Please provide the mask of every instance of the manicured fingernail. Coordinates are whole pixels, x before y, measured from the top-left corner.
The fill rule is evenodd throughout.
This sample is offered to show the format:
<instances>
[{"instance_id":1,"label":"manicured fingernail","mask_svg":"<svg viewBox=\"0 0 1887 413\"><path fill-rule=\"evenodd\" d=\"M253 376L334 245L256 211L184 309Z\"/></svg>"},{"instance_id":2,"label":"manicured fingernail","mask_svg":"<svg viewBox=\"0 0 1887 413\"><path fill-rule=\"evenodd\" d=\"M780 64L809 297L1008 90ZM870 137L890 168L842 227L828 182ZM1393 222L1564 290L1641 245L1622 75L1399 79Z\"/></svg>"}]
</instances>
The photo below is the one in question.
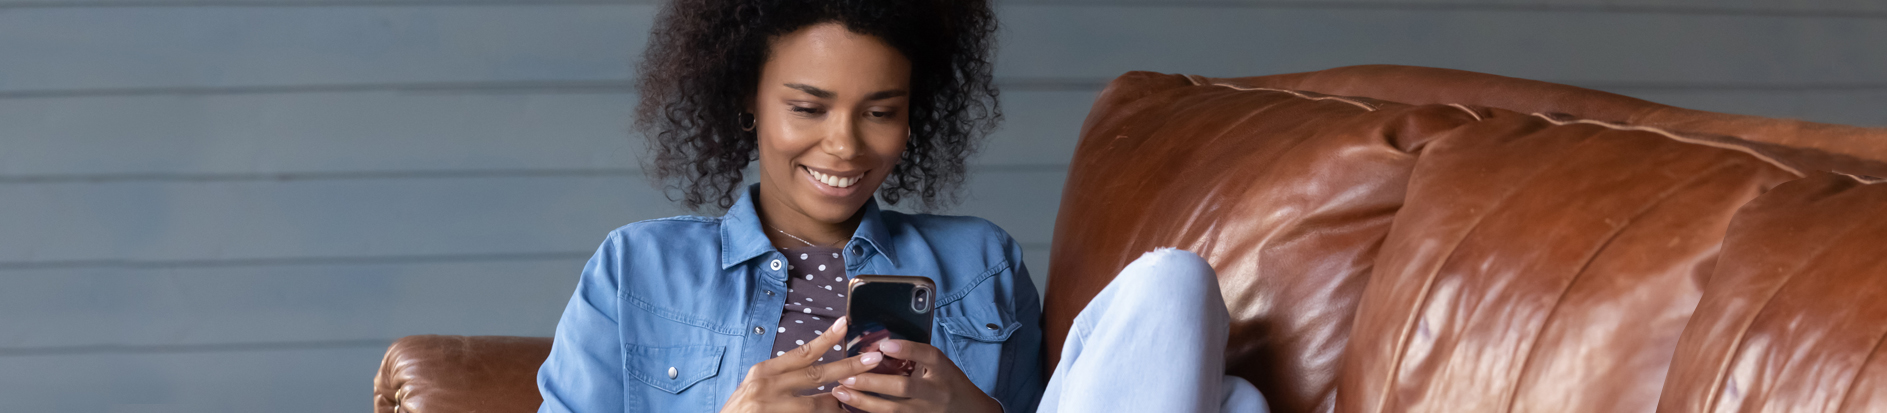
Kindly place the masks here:
<instances>
[{"instance_id":1,"label":"manicured fingernail","mask_svg":"<svg viewBox=\"0 0 1887 413\"><path fill-rule=\"evenodd\" d=\"M851 386L855 384L856 379L855 375L854 377L849 377L841 381L844 385Z\"/></svg>"},{"instance_id":2,"label":"manicured fingernail","mask_svg":"<svg viewBox=\"0 0 1887 413\"><path fill-rule=\"evenodd\" d=\"M880 348L884 353L898 354L901 349L901 345L895 341L888 340L880 343Z\"/></svg>"},{"instance_id":3,"label":"manicured fingernail","mask_svg":"<svg viewBox=\"0 0 1887 413\"><path fill-rule=\"evenodd\" d=\"M882 354L878 352L869 352L861 355L860 362L867 365L871 365L876 363L882 359Z\"/></svg>"},{"instance_id":4,"label":"manicured fingernail","mask_svg":"<svg viewBox=\"0 0 1887 413\"><path fill-rule=\"evenodd\" d=\"M849 402L851 396L848 391L841 389L834 389L832 392L835 398L842 402Z\"/></svg>"}]
</instances>

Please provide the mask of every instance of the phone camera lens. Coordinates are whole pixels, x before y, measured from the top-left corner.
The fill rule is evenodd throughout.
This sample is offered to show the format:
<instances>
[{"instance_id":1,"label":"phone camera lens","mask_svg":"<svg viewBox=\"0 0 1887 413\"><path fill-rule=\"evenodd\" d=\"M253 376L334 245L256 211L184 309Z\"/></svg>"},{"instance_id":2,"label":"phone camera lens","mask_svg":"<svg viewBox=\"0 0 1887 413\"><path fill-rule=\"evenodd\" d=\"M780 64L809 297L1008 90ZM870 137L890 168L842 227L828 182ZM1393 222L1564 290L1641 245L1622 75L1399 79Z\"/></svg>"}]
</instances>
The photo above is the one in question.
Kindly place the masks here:
<instances>
[{"instance_id":1,"label":"phone camera lens","mask_svg":"<svg viewBox=\"0 0 1887 413\"><path fill-rule=\"evenodd\" d=\"M928 301L930 294L930 289L920 286L913 289L913 299L911 302L912 310L920 314L928 312L930 308Z\"/></svg>"}]
</instances>

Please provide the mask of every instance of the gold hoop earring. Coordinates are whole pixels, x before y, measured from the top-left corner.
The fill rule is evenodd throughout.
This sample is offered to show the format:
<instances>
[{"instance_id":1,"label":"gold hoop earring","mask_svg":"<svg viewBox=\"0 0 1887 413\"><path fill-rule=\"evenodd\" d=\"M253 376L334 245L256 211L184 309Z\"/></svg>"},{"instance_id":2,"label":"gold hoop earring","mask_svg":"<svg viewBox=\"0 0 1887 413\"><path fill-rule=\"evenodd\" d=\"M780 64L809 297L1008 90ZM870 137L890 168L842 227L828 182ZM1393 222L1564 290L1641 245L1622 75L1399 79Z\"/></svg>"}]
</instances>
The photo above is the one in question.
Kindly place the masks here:
<instances>
[{"instance_id":1,"label":"gold hoop earring","mask_svg":"<svg viewBox=\"0 0 1887 413\"><path fill-rule=\"evenodd\" d=\"M757 116L750 113L742 113L737 116L737 122L741 123L741 130L748 132L751 132L755 130L757 122Z\"/></svg>"}]
</instances>

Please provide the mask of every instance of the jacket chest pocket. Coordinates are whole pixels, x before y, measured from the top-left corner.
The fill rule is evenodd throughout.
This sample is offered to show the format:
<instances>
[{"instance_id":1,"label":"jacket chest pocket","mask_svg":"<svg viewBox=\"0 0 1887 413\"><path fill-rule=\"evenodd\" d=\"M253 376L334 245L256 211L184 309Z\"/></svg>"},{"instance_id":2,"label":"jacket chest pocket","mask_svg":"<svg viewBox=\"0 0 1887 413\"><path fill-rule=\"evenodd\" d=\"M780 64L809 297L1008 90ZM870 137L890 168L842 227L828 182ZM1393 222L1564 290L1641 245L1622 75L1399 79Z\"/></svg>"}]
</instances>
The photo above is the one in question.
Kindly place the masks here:
<instances>
[{"instance_id":1,"label":"jacket chest pocket","mask_svg":"<svg viewBox=\"0 0 1887 413\"><path fill-rule=\"evenodd\" d=\"M640 410L632 408L631 411L711 411L719 400L713 381L718 375L725 350L723 346L682 346L658 347L627 344L624 348L626 376L632 378L624 383L630 406L642 406Z\"/></svg>"},{"instance_id":2,"label":"jacket chest pocket","mask_svg":"<svg viewBox=\"0 0 1887 413\"><path fill-rule=\"evenodd\" d=\"M1013 358L1013 354L1005 354L1005 343L1021 325L1014 320L1013 314L990 303L970 303L958 302L936 318L947 342L943 348L964 373L981 389L987 393L993 391L999 368L1005 359Z\"/></svg>"}]
</instances>

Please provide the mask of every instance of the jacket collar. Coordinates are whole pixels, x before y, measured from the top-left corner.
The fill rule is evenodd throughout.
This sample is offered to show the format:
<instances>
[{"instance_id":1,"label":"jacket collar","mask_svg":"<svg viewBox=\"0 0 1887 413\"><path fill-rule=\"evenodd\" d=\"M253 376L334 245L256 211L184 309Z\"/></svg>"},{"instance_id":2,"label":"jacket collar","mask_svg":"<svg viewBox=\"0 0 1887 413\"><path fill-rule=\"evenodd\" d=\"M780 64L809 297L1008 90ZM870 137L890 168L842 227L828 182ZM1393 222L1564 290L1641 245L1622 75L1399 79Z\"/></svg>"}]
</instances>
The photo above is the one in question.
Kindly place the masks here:
<instances>
[{"instance_id":1,"label":"jacket collar","mask_svg":"<svg viewBox=\"0 0 1887 413\"><path fill-rule=\"evenodd\" d=\"M724 216L720 228L721 245L721 265L724 270L776 250L767 237L756 210L754 200L758 193L758 184L752 184L729 209ZM863 246L876 250L895 266L897 262L896 255L874 196L865 203L859 225L848 244L853 247Z\"/></svg>"}]
</instances>

